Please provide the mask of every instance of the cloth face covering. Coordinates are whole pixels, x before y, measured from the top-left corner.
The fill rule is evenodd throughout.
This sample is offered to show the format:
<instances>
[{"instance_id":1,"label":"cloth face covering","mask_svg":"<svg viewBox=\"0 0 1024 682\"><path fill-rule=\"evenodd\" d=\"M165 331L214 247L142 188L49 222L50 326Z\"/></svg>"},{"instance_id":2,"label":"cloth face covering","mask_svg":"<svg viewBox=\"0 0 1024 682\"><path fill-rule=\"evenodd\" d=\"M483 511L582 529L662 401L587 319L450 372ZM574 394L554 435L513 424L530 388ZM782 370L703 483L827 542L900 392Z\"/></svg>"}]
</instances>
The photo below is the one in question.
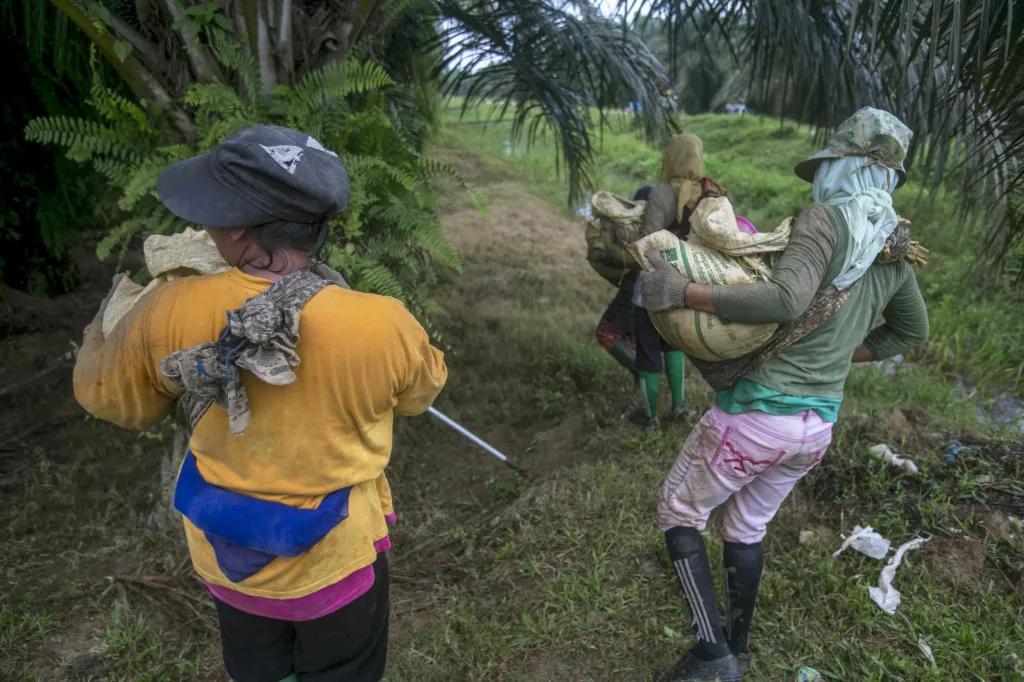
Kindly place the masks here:
<instances>
[{"instance_id":1,"label":"cloth face covering","mask_svg":"<svg viewBox=\"0 0 1024 682\"><path fill-rule=\"evenodd\" d=\"M833 282L839 290L845 290L858 280L871 266L899 221L890 196L897 183L897 173L865 156L849 156L822 162L817 169L813 184L814 202L835 206L841 211L848 225L851 247L839 275Z\"/></svg>"}]
</instances>

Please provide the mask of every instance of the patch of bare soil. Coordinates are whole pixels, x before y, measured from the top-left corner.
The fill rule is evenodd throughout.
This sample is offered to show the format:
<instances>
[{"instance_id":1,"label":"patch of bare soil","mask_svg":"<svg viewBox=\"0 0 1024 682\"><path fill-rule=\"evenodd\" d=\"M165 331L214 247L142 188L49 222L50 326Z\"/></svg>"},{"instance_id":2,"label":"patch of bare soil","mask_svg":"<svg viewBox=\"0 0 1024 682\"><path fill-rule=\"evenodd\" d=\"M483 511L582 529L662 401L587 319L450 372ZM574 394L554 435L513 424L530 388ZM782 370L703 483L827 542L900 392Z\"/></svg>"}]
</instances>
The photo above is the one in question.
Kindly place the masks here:
<instances>
[{"instance_id":1,"label":"patch of bare soil","mask_svg":"<svg viewBox=\"0 0 1024 682\"><path fill-rule=\"evenodd\" d=\"M980 517L981 523L988 533L998 540L1007 542L1014 544L1022 537L1020 521L1013 517L999 510L993 510L985 513Z\"/></svg>"},{"instance_id":2,"label":"patch of bare soil","mask_svg":"<svg viewBox=\"0 0 1024 682\"><path fill-rule=\"evenodd\" d=\"M36 659L33 667L44 672L40 682L52 681L69 682L91 682L105 679L107 675L107 667L102 654L102 648L97 640L97 634L102 626L102 621L91 618L75 621L70 627L49 638L43 650Z\"/></svg>"},{"instance_id":3,"label":"patch of bare soil","mask_svg":"<svg viewBox=\"0 0 1024 682\"><path fill-rule=\"evenodd\" d=\"M932 572L946 580L953 585L970 591L983 590L988 581L983 577L987 556L986 547L976 540L969 538L934 537L931 541L921 548L921 559Z\"/></svg>"},{"instance_id":4,"label":"patch of bare soil","mask_svg":"<svg viewBox=\"0 0 1024 682\"><path fill-rule=\"evenodd\" d=\"M931 435L931 421L927 411L919 408L896 409L876 415L857 414L850 421L850 426L859 431L867 438L879 443L884 443L894 447L908 446L928 448L935 445L935 440Z\"/></svg>"}]
</instances>

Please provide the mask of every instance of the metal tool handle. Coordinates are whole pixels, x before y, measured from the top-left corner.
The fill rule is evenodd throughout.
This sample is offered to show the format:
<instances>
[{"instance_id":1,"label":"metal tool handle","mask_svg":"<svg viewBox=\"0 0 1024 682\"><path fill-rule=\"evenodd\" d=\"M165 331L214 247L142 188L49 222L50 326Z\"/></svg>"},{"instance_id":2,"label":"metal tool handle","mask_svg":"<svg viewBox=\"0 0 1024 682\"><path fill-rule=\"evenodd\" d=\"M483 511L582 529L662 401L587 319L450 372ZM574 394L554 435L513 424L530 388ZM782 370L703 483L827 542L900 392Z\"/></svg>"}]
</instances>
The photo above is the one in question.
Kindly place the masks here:
<instances>
[{"instance_id":1,"label":"metal tool handle","mask_svg":"<svg viewBox=\"0 0 1024 682\"><path fill-rule=\"evenodd\" d=\"M472 433L456 422L435 408L429 407L428 413L488 453L519 473L525 476L526 474L525 470L498 450Z\"/></svg>"}]
</instances>

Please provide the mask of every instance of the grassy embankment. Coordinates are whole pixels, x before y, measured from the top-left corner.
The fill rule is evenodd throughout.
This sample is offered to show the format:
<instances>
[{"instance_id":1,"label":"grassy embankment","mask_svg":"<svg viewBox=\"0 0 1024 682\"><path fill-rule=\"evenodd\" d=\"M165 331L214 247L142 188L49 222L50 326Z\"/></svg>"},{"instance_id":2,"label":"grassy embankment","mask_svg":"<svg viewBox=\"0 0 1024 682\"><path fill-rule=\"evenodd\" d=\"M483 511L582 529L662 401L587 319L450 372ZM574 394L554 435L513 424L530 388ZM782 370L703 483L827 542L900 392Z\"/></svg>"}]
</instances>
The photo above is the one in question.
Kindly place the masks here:
<instances>
[{"instance_id":1,"label":"grassy embankment","mask_svg":"<svg viewBox=\"0 0 1024 682\"><path fill-rule=\"evenodd\" d=\"M593 325L614 292L583 263L582 226L565 208L565 189L555 173L549 146L506 151L507 124L448 126L434 152L463 171L489 205L489 217L480 216L456 189L441 204L446 228L463 254L464 270L439 295L451 315L441 325L449 348L450 382L438 406L526 465L536 475L525 483L425 417L401 423L391 475L400 521L395 531L393 629L389 680L644 680L682 651L690 639L687 614L652 519L657 491L688 429L638 433L620 419L634 398L626 376L592 340ZM920 276L932 315L933 335L927 351L898 366L892 376L872 366L855 369L832 451L787 502L767 537L768 565L753 640L756 667L749 680L788 681L798 665L811 665L834 680L1014 680L1014 654L1022 656L1022 531L1009 519L1024 512L1021 446L994 444L944 464L944 438L972 429L1008 435L978 416L1006 392L1019 394L1024 325L1017 300L984 297L966 282L972 256L945 198L922 195L912 183L897 196L897 206L933 254L931 267ZM181 560L180 529L152 520L160 483L153 442L91 421L46 444L5 493L0 529L6 550L0 569L11 586L0 593L0 678L45 679L222 680L205 594L192 583L130 582L131 576L171 574ZM685 124L704 139L708 172L728 187L738 211L768 228L807 202L810 192L788 170L813 148L805 134L748 118L698 117ZM884 615L867 596L883 564L852 552L833 560L838 533L870 524L898 544L921 532L937 537L906 561L896 580L905 601L895 616ZM660 156L627 133L606 135L596 177L598 186L624 194L659 177ZM869 457L867 447L883 439L915 458L922 475L912 479ZM686 395L696 418L712 399L702 380L691 370ZM918 638L932 646L938 663L934 670L917 647ZM965 393L959 380L988 388ZM903 409L907 420L884 414Z\"/></svg>"}]
</instances>

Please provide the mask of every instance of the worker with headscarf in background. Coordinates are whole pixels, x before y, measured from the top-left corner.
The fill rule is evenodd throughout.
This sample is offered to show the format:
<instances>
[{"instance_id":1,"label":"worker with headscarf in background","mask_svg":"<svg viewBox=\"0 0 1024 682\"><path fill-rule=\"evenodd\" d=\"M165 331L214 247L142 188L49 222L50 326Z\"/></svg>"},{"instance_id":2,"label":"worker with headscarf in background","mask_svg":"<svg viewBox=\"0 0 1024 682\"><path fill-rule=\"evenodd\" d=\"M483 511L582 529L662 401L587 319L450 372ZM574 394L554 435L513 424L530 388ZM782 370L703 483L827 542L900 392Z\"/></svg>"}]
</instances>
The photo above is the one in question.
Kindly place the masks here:
<instances>
[{"instance_id":1,"label":"worker with headscarf in background","mask_svg":"<svg viewBox=\"0 0 1024 682\"><path fill-rule=\"evenodd\" d=\"M658 507L659 528L664 532L670 558L693 616L697 644L660 678L661 682L738 681L750 659L749 636L764 562L761 544L767 526L797 482L821 461L831 441L851 363L883 360L921 345L928 336L928 315L912 266L901 257L894 261L879 260L900 223L890 194L907 180L903 165L912 132L889 112L865 108L840 125L826 149L796 166L799 178L813 183L814 203L803 210L794 222L791 240L768 281L722 286L693 284L652 250L646 254L654 267L637 278L644 305L653 312L686 307L713 314L730 323L795 325L800 337L764 363L745 370L737 383L717 394L715 402L690 435L664 484ZM713 509L723 506L721 530L724 541L726 620L720 618L703 532ZM802 324L821 300L830 312Z\"/></svg>"},{"instance_id":2,"label":"worker with headscarf in background","mask_svg":"<svg viewBox=\"0 0 1024 682\"><path fill-rule=\"evenodd\" d=\"M702 141L695 134L681 134L672 139L663 151L663 175L665 182L650 190L643 218L642 237L667 229L683 240L690 232L689 217L702 198L726 196L726 190L705 175ZM655 428L659 426L658 413L661 387L660 382L662 371L666 373L672 400L671 422L675 422L687 414L684 395L685 361L683 353L666 342L657 331L645 309L637 303L634 315L634 338L636 350L636 366L641 394L641 405L629 415L629 420L647 428Z\"/></svg>"}]
</instances>

